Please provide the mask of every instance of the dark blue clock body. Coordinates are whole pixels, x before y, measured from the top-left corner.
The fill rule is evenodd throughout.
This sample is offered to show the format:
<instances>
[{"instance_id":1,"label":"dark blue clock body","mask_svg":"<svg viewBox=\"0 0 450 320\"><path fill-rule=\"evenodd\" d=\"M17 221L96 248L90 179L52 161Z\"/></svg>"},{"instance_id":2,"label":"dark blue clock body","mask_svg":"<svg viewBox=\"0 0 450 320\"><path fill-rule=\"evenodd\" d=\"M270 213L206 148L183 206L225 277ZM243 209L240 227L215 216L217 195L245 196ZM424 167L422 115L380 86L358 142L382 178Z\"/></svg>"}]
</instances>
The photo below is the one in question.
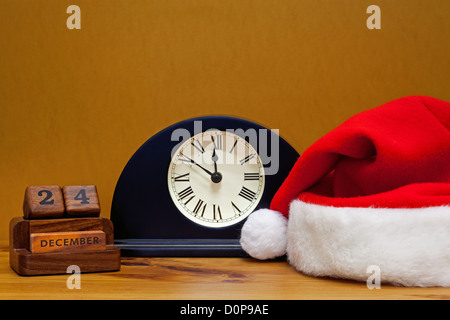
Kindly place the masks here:
<instances>
[{"instance_id":1,"label":"dark blue clock body","mask_svg":"<svg viewBox=\"0 0 450 320\"><path fill-rule=\"evenodd\" d=\"M227 116L207 116L185 120L175 124L159 132L144 143L129 160L119 178L115 190L111 210L111 220L114 226L115 245L121 249L121 256L245 256L239 244L240 231L245 220L230 226L219 228L206 227L189 220L177 209L170 196L167 183L167 176L173 150L184 140L206 130L213 129L225 131L230 130L248 141L258 152L263 161L266 172L264 192L257 208L268 208L274 195L300 155L283 139L277 133L251 121ZM256 133L257 140L251 139L251 135Z\"/></svg>"}]
</instances>

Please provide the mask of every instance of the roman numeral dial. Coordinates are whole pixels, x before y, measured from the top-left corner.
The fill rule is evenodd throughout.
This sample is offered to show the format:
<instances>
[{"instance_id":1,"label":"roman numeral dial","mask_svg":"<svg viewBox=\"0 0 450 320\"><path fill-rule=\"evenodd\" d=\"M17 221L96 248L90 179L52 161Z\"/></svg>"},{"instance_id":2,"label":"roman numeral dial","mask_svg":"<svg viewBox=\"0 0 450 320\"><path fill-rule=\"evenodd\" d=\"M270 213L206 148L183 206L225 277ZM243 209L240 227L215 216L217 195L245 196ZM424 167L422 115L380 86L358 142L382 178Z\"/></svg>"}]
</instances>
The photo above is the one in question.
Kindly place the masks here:
<instances>
[{"instance_id":1,"label":"roman numeral dial","mask_svg":"<svg viewBox=\"0 0 450 320\"><path fill-rule=\"evenodd\" d=\"M239 193L238 195L245 199L249 201L253 201L255 198L256 193L253 191L245 187L243 187Z\"/></svg>"},{"instance_id":2,"label":"roman numeral dial","mask_svg":"<svg viewBox=\"0 0 450 320\"><path fill-rule=\"evenodd\" d=\"M169 192L175 206L184 217L192 222L211 228L220 228L233 225L241 222L252 212L256 209L263 195L265 184L264 168L256 149L245 138L227 130L207 130L186 140L178 146L174 153L169 167L167 180Z\"/></svg>"}]
</instances>

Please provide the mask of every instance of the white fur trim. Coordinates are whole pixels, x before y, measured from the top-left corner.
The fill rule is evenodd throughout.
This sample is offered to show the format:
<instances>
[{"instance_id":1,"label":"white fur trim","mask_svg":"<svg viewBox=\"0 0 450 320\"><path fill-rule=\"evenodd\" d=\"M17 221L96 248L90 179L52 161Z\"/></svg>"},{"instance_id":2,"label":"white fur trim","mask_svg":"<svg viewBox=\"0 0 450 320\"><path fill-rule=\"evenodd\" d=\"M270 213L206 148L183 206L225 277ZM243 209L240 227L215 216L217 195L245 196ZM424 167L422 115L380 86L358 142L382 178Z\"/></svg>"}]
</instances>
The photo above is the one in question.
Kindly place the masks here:
<instances>
[{"instance_id":1,"label":"white fur trim","mask_svg":"<svg viewBox=\"0 0 450 320\"><path fill-rule=\"evenodd\" d=\"M252 213L247 219L242 229L240 242L243 249L252 257L263 260L276 258L276 257L284 255L286 252L287 238L287 220L281 213L267 209L261 209Z\"/></svg>"},{"instance_id":2,"label":"white fur trim","mask_svg":"<svg viewBox=\"0 0 450 320\"><path fill-rule=\"evenodd\" d=\"M296 269L312 276L327 276L365 281L374 273L367 267L377 265L381 273L381 283L388 283L405 286L450 286L450 207L445 206L414 209L340 208L309 204L296 200L291 203L289 216L287 253L289 261Z\"/></svg>"}]
</instances>

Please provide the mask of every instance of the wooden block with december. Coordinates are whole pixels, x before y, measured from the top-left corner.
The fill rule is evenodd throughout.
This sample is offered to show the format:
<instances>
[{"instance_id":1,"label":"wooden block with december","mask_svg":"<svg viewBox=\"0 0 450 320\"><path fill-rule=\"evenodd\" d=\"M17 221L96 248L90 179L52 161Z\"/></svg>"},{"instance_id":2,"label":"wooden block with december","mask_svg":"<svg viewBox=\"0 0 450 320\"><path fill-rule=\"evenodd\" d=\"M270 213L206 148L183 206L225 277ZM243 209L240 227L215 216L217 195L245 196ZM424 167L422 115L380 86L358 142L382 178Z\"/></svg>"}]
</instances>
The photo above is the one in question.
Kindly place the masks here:
<instances>
[{"instance_id":1,"label":"wooden block with december","mask_svg":"<svg viewBox=\"0 0 450 320\"><path fill-rule=\"evenodd\" d=\"M106 250L106 237L104 231L94 230L95 231L61 232L39 233L34 233L30 234L30 251L33 253L54 252L69 251L92 250Z\"/></svg>"},{"instance_id":2,"label":"wooden block with december","mask_svg":"<svg viewBox=\"0 0 450 320\"><path fill-rule=\"evenodd\" d=\"M100 206L96 185L80 185L78 186L64 186L62 190L63 190L64 199L66 214L67 218L74 217L78 217L82 216L89 217L94 217L99 216L100 212Z\"/></svg>"},{"instance_id":3,"label":"wooden block with december","mask_svg":"<svg viewBox=\"0 0 450 320\"><path fill-rule=\"evenodd\" d=\"M68 266L73 265L79 266L82 273L93 272L113 271L120 270L120 249L114 246L113 226L111 220L100 217L91 217L59 219L35 219L29 220L22 217L15 217L10 222L9 235L10 253L10 265L12 269L20 275L65 274ZM46 234L51 233L73 232L101 231L105 234L106 240L106 249L90 250L72 250L36 253L31 252L30 243L31 235L42 233Z\"/></svg>"},{"instance_id":4,"label":"wooden block with december","mask_svg":"<svg viewBox=\"0 0 450 320\"><path fill-rule=\"evenodd\" d=\"M24 219L61 218L65 213L65 209L62 192L60 186L56 185L49 185L45 186L29 186L26 188L23 206Z\"/></svg>"}]
</instances>

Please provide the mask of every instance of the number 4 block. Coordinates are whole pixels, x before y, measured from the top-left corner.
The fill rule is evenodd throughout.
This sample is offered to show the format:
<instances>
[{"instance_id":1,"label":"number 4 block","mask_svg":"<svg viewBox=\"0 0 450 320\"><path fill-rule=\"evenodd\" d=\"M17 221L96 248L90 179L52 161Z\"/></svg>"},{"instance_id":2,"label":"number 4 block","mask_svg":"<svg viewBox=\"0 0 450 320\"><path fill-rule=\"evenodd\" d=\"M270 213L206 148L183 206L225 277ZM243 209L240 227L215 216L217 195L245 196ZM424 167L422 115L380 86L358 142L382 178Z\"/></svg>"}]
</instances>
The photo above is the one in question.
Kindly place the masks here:
<instances>
[{"instance_id":1,"label":"number 4 block","mask_svg":"<svg viewBox=\"0 0 450 320\"><path fill-rule=\"evenodd\" d=\"M98 195L97 190L95 185L82 185L78 186L64 186L62 190L64 198L65 209L67 217L76 217L83 216L90 217L99 216L101 210Z\"/></svg>"}]
</instances>

